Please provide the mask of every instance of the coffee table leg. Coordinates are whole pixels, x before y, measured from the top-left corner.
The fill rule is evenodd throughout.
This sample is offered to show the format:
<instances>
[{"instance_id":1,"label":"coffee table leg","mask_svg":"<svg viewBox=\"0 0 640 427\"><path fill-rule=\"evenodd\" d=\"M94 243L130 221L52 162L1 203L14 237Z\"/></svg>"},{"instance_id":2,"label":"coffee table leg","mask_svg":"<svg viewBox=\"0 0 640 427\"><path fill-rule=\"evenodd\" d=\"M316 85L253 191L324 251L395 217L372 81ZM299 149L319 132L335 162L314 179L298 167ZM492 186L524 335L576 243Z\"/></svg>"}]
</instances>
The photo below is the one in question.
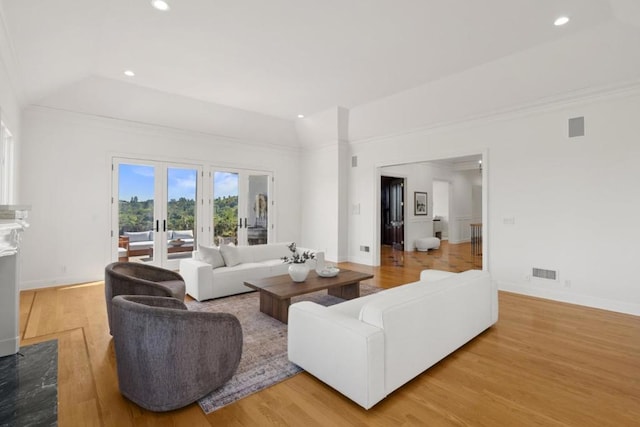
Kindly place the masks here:
<instances>
[{"instance_id":1,"label":"coffee table leg","mask_svg":"<svg viewBox=\"0 0 640 427\"><path fill-rule=\"evenodd\" d=\"M288 323L288 309L290 305L290 298L286 299L278 299L269 294L265 292L260 292L260 311L284 323Z\"/></svg>"},{"instance_id":2,"label":"coffee table leg","mask_svg":"<svg viewBox=\"0 0 640 427\"><path fill-rule=\"evenodd\" d=\"M354 284L350 284L332 288L328 288L328 294L337 297L348 300L360 297L360 292L359 283Z\"/></svg>"}]
</instances>

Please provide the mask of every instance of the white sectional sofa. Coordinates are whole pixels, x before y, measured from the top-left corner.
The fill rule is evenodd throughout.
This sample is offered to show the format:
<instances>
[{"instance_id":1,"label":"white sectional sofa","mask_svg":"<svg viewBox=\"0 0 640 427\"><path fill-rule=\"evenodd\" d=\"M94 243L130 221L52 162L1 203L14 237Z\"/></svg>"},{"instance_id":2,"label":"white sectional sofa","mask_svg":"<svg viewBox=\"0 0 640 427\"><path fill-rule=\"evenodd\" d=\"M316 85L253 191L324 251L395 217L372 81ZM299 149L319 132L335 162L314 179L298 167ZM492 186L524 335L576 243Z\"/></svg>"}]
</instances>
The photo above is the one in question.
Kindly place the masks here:
<instances>
[{"instance_id":1,"label":"white sectional sofa","mask_svg":"<svg viewBox=\"0 0 640 427\"><path fill-rule=\"evenodd\" d=\"M445 357L494 324L498 318L498 299L496 286L487 272L472 270L457 274L434 270L424 270L419 281L327 307L306 301L293 304L289 310L288 337L288 355L290 360L366 409L370 408L389 394Z\"/></svg>"},{"instance_id":2,"label":"white sectional sofa","mask_svg":"<svg viewBox=\"0 0 640 427\"><path fill-rule=\"evenodd\" d=\"M199 301L247 292L253 291L244 285L244 281L248 280L274 276L287 273L289 265L283 262L282 257L291 256L288 242L246 246L233 246L225 245L218 247L206 247L199 245L198 250L194 252L192 258L180 260L180 273L184 279L187 294ZM298 248L300 254L307 249Z\"/></svg>"}]
</instances>

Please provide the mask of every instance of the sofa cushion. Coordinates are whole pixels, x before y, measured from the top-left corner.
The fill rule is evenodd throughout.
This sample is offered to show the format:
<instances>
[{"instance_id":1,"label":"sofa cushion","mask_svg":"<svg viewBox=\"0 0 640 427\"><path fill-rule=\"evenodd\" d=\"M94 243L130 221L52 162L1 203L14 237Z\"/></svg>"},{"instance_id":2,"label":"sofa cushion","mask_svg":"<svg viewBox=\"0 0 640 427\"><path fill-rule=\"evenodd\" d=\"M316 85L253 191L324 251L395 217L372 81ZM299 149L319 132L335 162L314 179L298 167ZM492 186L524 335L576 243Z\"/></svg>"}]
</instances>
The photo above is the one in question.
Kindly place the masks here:
<instances>
[{"instance_id":1,"label":"sofa cushion","mask_svg":"<svg viewBox=\"0 0 640 427\"><path fill-rule=\"evenodd\" d=\"M233 267L241 263L241 259L240 254L238 250L239 248L234 246L228 245L221 245L220 250L221 254L227 267Z\"/></svg>"},{"instance_id":2,"label":"sofa cushion","mask_svg":"<svg viewBox=\"0 0 640 427\"><path fill-rule=\"evenodd\" d=\"M154 246L152 241L137 241L129 244L129 249L132 250L139 250L153 248L153 245Z\"/></svg>"},{"instance_id":3,"label":"sofa cushion","mask_svg":"<svg viewBox=\"0 0 640 427\"><path fill-rule=\"evenodd\" d=\"M218 247L209 247L201 245L198 245L197 259L198 259L211 265L213 269L225 266L225 262Z\"/></svg>"},{"instance_id":4,"label":"sofa cushion","mask_svg":"<svg viewBox=\"0 0 640 427\"><path fill-rule=\"evenodd\" d=\"M193 231L191 230L176 230L172 231L172 239L193 239Z\"/></svg>"},{"instance_id":5,"label":"sofa cushion","mask_svg":"<svg viewBox=\"0 0 640 427\"><path fill-rule=\"evenodd\" d=\"M252 246L252 254L254 262L259 262L267 260L279 260L286 256L292 256L291 252L288 247L289 243L271 243L273 244L258 245Z\"/></svg>"},{"instance_id":6,"label":"sofa cushion","mask_svg":"<svg viewBox=\"0 0 640 427\"><path fill-rule=\"evenodd\" d=\"M259 261L260 264L265 265L271 267L284 265L284 267L285 273L288 268L288 264L283 262L281 259L269 259L267 260Z\"/></svg>"},{"instance_id":7,"label":"sofa cushion","mask_svg":"<svg viewBox=\"0 0 640 427\"><path fill-rule=\"evenodd\" d=\"M225 283L236 287L235 283L240 282L245 290L249 291L250 289L243 286L244 281L267 277L269 273L269 267L258 263L242 263L232 267L223 267L213 270L214 278L218 285L224 286Z\"/></svg>"},{"instance_id":8,"label":"sofa cushion","mask_svg":"<svg viewBox=\"0 0 640 427\"><path fill-rule=\"evenodd\" d=\"M132 243L134 242L149 241L153 239L150 237L150 233L149 231L145 231L143 232L124 232L124 236L130 237L129 238L129 242Z\"/></svg>"}]
</instances>

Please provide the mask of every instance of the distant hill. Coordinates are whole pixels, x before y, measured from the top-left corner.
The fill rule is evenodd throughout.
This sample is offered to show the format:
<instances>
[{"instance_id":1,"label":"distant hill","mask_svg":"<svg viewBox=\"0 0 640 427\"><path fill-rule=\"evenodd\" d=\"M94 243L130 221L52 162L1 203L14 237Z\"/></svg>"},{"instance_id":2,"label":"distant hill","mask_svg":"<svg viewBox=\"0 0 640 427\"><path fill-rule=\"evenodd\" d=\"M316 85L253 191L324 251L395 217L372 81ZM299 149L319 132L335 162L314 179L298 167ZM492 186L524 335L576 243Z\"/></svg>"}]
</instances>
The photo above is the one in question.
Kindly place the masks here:
<instances>
[{"instance_id":1,"label":"distant hill","mask_svg":"<svg viewBox=\"0 0 640 427\"><path fill-rule=\"evenodd\" d=\"M126 231L146 231L154 229L153 216L154 200L139 201L137 197L132 197L130 201L119 200L119 234L121 235ZM214 236L235 237L237 233L238 197L234 196L215 198L215 216ZM195 200L191 199L181 198L168 201L168 230L195 230L196 225L195 214Z\"/></svg>"}]
</instances>

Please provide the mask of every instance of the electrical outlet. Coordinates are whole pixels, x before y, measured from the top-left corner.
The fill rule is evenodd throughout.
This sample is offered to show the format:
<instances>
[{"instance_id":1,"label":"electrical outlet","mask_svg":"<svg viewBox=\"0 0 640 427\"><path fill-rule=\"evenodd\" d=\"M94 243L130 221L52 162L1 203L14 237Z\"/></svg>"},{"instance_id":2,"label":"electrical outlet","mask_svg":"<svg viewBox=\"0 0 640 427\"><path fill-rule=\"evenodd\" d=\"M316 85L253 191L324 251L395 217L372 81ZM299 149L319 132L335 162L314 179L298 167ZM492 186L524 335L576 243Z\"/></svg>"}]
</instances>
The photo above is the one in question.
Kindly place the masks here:
<instances>
[{"instance_id":1,"label":"electrical outlet","mask_svg":"<svg viewBox=\"0 0 640 427\"><path fill-rule=\"evenodd\" d=\"M571 280L565 280L564 283L564 287L566 288L570 288L571 286Z\"/></svg>"},{"instance_id":2,"label":"electrical outlet","mask_svg":"<svg viewBox=\"0 0 640 427\"><path fill-rule=\"evenodd\" d=\"M370 249L369 246L367 246L361 245L360 247L360 251L365 252L369 252Z\"/></svg>"}]
</instances>

